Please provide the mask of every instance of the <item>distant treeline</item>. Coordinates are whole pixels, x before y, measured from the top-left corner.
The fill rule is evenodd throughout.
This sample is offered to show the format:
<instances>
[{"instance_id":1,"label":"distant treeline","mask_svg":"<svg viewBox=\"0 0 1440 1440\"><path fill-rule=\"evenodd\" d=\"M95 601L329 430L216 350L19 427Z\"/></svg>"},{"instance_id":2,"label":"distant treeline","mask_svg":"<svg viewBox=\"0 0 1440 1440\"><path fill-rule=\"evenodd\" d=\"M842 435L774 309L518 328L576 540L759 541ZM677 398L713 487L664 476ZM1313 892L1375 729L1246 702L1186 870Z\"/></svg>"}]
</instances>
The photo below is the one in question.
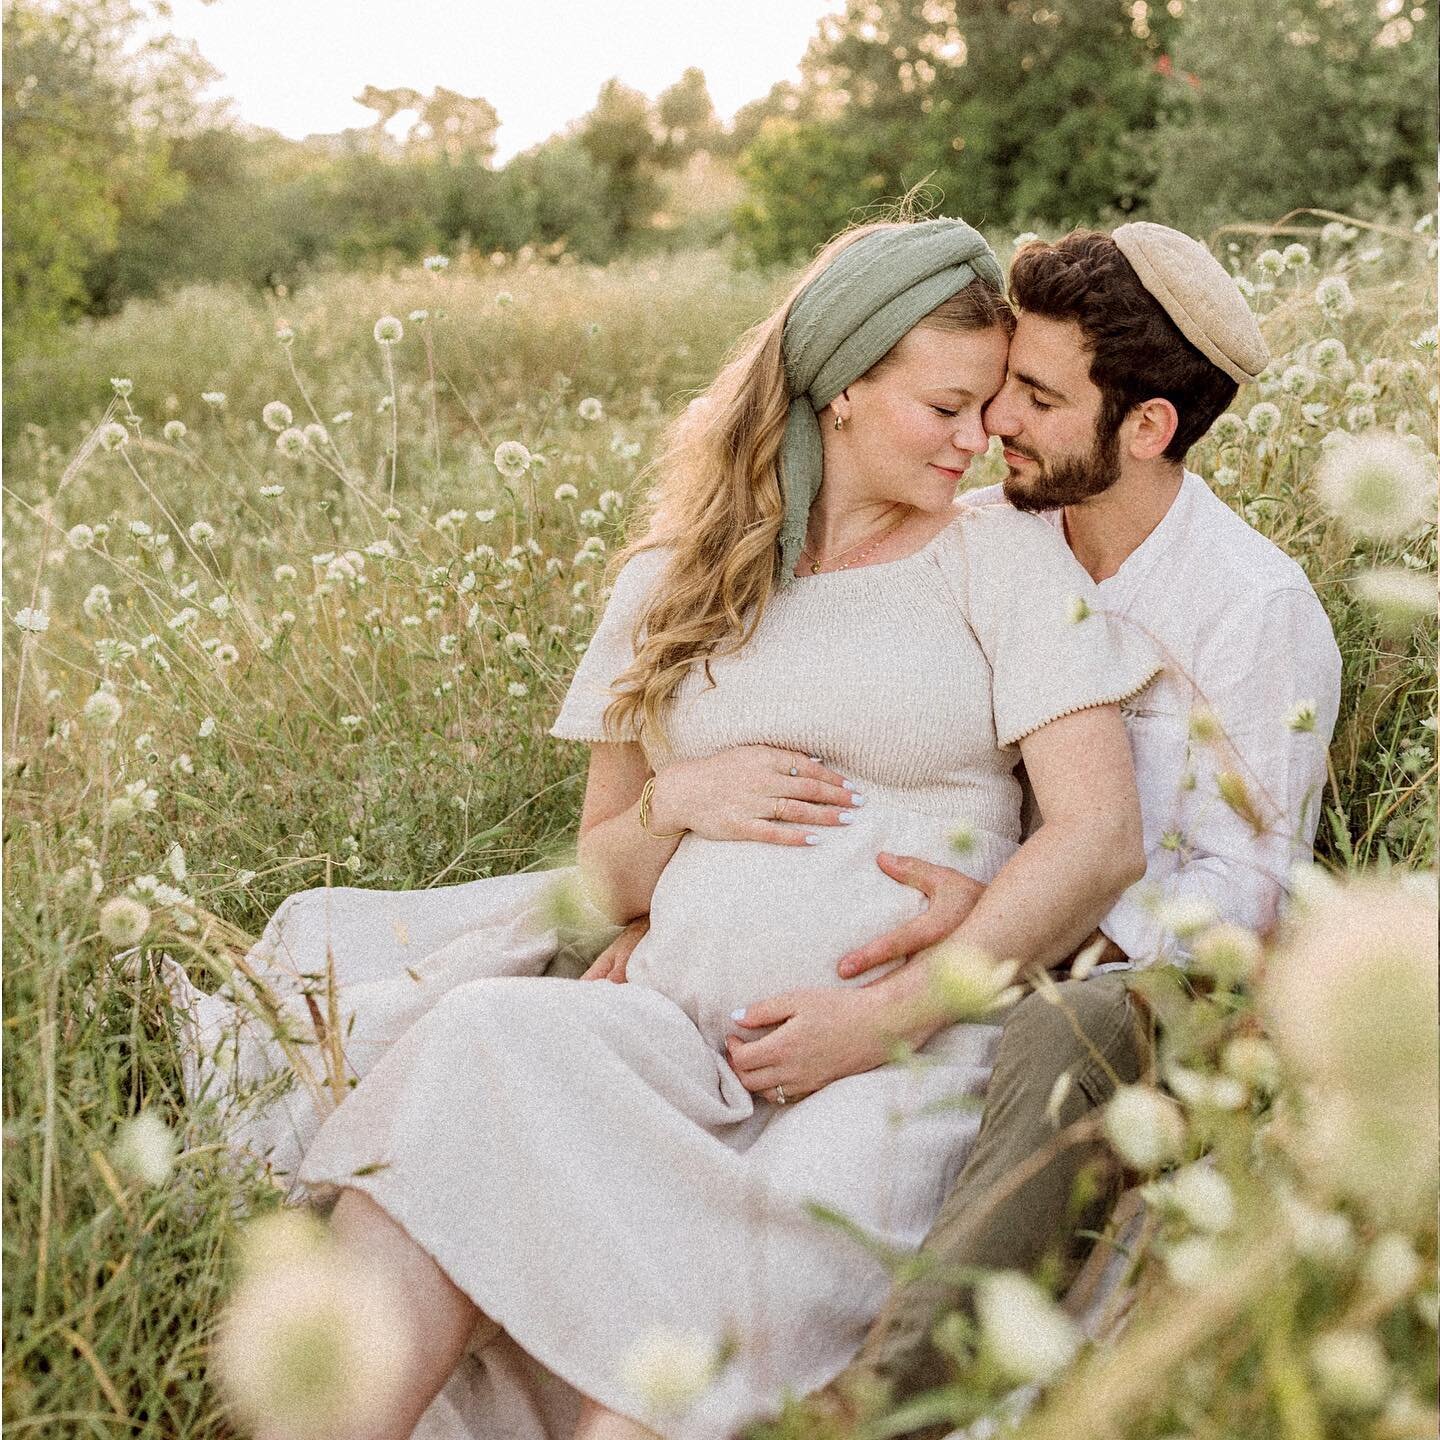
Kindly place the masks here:
<instances>
[{"instance_id":1,"label":"distant treeline","mask_svg":"<svg viewBox=\"0 0 1440 1440\"><path fill-rule=\"evenodd\" d=\"M613 80L568 131L498 167L493 162L498 115L482 97L369 88L358 98L376 114L373 126L298 142L240 126L196 99L211 71L200 56L171 38L135 45L141 14L134 0L6 0L4 37L5 315L28 332L193 279L290 286L318 268L410 262L430 253L538 251L596 262L645 246L734 241L737 256L764 263L793 261L847 222L925 182L942 209L989 227L1097 223L1144 213L1202 230L1219 219L1264 219L1301 204L1368 213L1430 193L1436 150L1436 22L1432 0L1012 0L855 0L820 24L796 82L783 83L722 126L697 68L653 101Z\"/></svg>"}]
</instances>

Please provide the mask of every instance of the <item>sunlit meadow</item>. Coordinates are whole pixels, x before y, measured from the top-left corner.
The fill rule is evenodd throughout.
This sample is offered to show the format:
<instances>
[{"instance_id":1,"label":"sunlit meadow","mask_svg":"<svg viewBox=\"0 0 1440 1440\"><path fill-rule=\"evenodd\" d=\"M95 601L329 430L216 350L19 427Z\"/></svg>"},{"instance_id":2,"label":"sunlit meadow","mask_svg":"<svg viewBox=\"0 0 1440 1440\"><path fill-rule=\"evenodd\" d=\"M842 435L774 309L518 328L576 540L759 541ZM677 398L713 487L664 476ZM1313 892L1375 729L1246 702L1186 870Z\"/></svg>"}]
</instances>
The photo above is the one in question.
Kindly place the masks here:
<instances>
[{"instance_id":1,"label":"sunlit meadow","mask_svg":"<svg viewBox=\"0 0 1440 1440\"><path fill-rule=\"evenodd\" d=\"M19 1434L225 1436L260 1414L288 1416L294 1434L335 1435L370 1395L354 1378L407 1343L364 1319L374 1297L336 1279L323 1239L302 1225L245 1234L246 1217L280 1204L264 1177L228 1163L213 1111L184 1101L175 1015L155 967L113 958L139 943L216 989L285 896L316 884L429 887L554 863L578 815L585 755L544 735L603 601L608 559L623 542L661 426L701 387L736 334L771 305L783 283L697 255L599 270L520 259L428 262L393 278L337 277L268 303L243 292L196 288L80 329L16 367L7 406L5 625L5 1429ZM911 1415L958 1426L1046 1385L1022 1436L1244 1437L1417 1436L1435 1433L1435 316L1433 224L1387 229L1303 216L1282 235L1222 234L1215 243L1262 318L1276 361L1190 459L1223 497L1303 564L1333 620L1345 660L1344 693L1320 835L1321 869L1302 879L1296 919L1272 951L1202 915L1184 918L1209 995L1151 986L1166 1031L1155 1085L1132 1087L1098 1120L1146 1190L1145 1220L1124 1233L1132 1267L1082 1333L1042 1288L1003 1275L982 1289L978 1326L947 1324L959 1378ZM659 1408L683 1407L723 1360L657 1335L636 1355L628 1382ZM773 1431L801 1437L817 1423L796 1410ZM269 1350L254 1339L281 1316L291 1328Z\"/></svg>"}]
</instances>

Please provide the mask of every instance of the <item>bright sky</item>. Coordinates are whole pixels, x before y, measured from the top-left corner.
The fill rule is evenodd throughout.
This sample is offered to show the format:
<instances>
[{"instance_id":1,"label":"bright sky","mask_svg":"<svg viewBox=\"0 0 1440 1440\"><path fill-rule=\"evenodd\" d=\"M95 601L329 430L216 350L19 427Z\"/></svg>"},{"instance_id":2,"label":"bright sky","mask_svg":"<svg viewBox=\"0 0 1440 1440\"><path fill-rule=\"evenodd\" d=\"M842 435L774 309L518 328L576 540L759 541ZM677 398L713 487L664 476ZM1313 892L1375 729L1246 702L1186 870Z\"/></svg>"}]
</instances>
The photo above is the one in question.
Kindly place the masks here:
<instances>
[{"instance_id":1,"label":"bright sky","mask_svg":"<svg viewBox=\"0 0 1440 1440\"><path fill-rule=\"evenodd\" d=\"M822 14L841 9L841 0L511 0L216 0L172 0L171 33L197 41L201 53L224 77L209 93L231 98L240 118L295 138L372 123L374 115L352 101L367 83L384 89L405 85L427 93L438 85L491 101L500 115L499 162L535 144L592 108L602 82L613 76L653 97L694 64L704 71L718 113L725 119L779 80L792 77Z\"/></svg>"}]
</instances>

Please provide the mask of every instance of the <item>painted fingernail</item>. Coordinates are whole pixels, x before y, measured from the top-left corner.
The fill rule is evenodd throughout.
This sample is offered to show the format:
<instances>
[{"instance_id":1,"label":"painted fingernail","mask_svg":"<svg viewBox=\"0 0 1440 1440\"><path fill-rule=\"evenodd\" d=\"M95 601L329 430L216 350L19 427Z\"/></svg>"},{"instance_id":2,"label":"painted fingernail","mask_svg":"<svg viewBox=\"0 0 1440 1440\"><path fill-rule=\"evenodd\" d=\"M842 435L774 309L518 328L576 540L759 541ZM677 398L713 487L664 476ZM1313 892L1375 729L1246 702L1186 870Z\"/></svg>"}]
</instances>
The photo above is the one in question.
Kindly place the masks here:
<instances>
[{"instance_id":1,"label":"painted fingernail","mask_svg":"<svg viewBox=\"0 0 1440 1440\"><path fill-rule=\"evenodd\" d=\"M842 779L842 787L848 791L853 791L855 788L854 783L847 779Z\"/></svg>"},{"instance_id":2,"label":"painted fingernail","mask_svg":"<svg viewBox=\"0 0 1440 1440\"><path fill-rule=\"evenodd\" d=\"M866 802L867 798L865 794L856 792L852 795L851 804L854 806L863 806Z\"/></svg>"},{"instance_id":3,"label":"painted fingernail","mask_svg":"<svg viewBox=\"0 0 1440 1440\"><path fill-rule=\"evenodd\" d=\"M843 825L852 824L856 818L852 811L838 811L837 816L838 822Z\"/></svg>"},{"instance_id":4,"label":"painted fingernail","mask_svg":"<svg viewBox=\"0 0 1440 1440\"><path fill-rule=\"evenodd\" d=\"M734 1021L739 1022L743 1020L746 1013L746 1008L742 1007L732 1011L730 1018Z\"/></svg>"},{"instance_id":5,"label":"painted fingernail","mask_svg":"<svg viewBox=\"0 0 1440 1440\"><path fill-rule=\"evenodd\" d=\"M815 834L806 834L804 843L807 845L818 845L820 842L820 837Z\"/></svg>"},{"instance_id":6,"label":"painted fingernail","mask_svg":"<svg viewBox=\"0 0 1440 1440\"><path fill-rule=\"evenodd\" d=\"M811 762L816 763L820 763L822 758L818 755L812 755L808 757Z\"/></svg>"}]
</instances>

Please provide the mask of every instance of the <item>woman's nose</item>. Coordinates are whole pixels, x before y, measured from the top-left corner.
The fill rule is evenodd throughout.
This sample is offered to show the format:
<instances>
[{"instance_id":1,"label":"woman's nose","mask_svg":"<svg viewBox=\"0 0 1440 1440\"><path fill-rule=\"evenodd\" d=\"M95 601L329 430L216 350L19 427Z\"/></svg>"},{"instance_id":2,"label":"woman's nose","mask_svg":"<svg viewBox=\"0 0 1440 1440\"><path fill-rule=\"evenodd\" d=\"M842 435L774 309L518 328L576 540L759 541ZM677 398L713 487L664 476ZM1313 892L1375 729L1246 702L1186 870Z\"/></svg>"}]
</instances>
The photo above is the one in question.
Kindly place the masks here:
<instances>
[{"instance_id":1,"label":"woman's nose","mask_svg":"<svg viewBox=\"0 0 1440 1440\"><path fill-rule=\"evenodd\" d=\"M974 455L984 452L988 445L989 439L979 413L959 425L952 434L952 446L958 450Z\"/></svg>"}]
</instances>

